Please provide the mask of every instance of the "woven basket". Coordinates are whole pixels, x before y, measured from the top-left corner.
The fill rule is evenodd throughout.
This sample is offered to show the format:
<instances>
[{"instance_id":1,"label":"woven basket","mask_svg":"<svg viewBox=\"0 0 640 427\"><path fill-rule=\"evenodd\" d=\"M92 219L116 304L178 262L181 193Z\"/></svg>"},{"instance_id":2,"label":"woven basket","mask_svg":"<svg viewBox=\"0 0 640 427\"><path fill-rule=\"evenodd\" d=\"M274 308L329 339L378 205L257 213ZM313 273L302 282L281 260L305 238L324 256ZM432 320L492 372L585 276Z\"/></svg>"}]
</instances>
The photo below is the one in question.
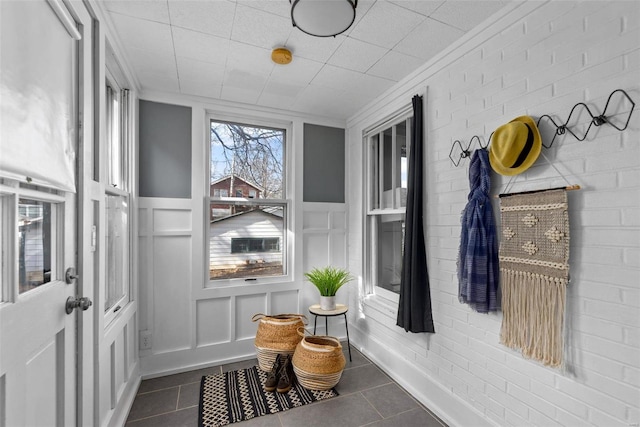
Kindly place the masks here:
<instances>
[{"instance_id":1,"label":"woven basket","mask_svg":"<svg viewBox=\"0 0 640 427\"><path fill-rule=\"evenodd\" d=\"M346 361L342 351L342 346L337 338L329 336L304 336L305 328L299 328L299 333L302 339L296 347L292 362L295 374L298 380L303 387L313 390L327 390L333 388L340 380Z\"/></svg>"},{"instance_id":2,"label":"woven basket","mask_svg":"<svg viewBox=\"0 0 640 427\"><path fill-rule=\"evenodd\" d=\"M298 332L299 326L303 328L307 321L306 316L301 314L281 314L269 316L259 313L252 317L253 322L259 321L256 336L254 342L260 369L267 371L271 370L273 364L276 358L277 354L286 354L293 355L297 345L302 338Z\"/></svg>"}]
</instances>

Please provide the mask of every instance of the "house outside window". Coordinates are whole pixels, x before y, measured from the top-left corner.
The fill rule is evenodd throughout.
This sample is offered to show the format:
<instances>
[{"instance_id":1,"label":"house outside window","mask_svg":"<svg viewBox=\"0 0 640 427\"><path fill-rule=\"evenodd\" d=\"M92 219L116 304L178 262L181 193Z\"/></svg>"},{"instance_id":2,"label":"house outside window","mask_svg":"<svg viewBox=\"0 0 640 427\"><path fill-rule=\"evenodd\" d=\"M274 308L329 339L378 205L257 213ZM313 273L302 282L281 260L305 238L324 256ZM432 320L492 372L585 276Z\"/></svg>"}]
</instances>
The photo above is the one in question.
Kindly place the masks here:
<instances>
[{"instance_id":1,"label":"house outside window","mask_svg":"<svg viewBox=\"0 0 640 427\"><path fill-rule=\"evenodd\" d=\"M208 229L209 243L209 278L212 285L221 284L229 280L250 278L262 281L287 275L287 261L288 203L285 192L285 161L286 133L285 129L216 120L212 118L210 122L210 152L209 225Z\"/></svg>"},{"instance_id":2,"label":"house outside window","mask_svg":"<svg viewBox=\"0 0 640 427\"><path fill-rule=\"evenodd\" d=\"M404 111L382 121L383 125L374 127L364 133L365 157L364 179L365 187L365 242L364 246L365 260L365 275L369 288L369 292L396 299L399 293L403 254L407 189L408 161L412 112L409 108Z\"/></svg>"}]
</instances>

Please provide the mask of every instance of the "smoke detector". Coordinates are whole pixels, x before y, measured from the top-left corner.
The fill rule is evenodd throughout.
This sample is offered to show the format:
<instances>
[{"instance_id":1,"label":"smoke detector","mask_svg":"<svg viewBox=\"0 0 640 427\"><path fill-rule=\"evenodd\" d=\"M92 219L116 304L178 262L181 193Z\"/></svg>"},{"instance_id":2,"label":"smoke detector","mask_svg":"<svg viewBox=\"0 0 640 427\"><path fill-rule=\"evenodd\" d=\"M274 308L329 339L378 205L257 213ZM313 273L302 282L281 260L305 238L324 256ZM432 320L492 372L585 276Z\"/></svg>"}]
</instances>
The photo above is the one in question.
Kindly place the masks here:
<instances>
[{"instance_id":1,"label":"smoke detector","mask_svg":"<svg viewBox=\"0 0 640 427\"><path fill-rule=\"evenodd\" d=\"M273 62L283 65L289 64L292 60L292 52L285 48L275 48L272 52L271 57Z\"/></svg>"}]
</instances>

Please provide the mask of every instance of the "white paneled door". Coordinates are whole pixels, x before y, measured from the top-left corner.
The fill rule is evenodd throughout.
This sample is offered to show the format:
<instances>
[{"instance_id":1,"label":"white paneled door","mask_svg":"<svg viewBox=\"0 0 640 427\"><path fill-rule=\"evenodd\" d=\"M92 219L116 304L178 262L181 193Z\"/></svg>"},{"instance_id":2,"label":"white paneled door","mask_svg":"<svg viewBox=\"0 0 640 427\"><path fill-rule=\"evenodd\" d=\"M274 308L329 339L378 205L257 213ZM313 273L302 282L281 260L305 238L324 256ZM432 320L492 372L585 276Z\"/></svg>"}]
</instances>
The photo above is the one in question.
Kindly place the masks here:
<instances>
[{"instance_id":1,"label":"white paneled door","mask_svg":"<svg viewBox=\"0 0 640 427\"><path fill-rule=\"evenodd\" d=\"M67 310L68 301L76 301L78 286L74 271L77 263L77 214L76 177L79 128L76 118L80 113L78 99L82 96L78 77L82 28L70 3L59 0L0 1L0 58L1 156L12 154L11 164L0 163L0 243L2 256L0 266L0 426L64 426L77 424L77 379L78 343L76 333L79 308ZM86 300L75 304L92 309Z\"/></svg>"}]
</instances>

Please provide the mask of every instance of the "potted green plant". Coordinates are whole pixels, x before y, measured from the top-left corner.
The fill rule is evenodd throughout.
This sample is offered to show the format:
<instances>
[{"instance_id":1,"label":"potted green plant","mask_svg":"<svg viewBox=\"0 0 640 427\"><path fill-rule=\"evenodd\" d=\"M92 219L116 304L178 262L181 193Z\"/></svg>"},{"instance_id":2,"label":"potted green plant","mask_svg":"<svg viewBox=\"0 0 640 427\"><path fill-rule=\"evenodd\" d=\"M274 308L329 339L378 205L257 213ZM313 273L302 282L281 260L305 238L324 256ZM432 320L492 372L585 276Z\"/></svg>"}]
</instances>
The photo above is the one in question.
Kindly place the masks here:
<instances>
[{"instance_id":1,"label":"potted green plant","mask_svg":"<svg viewBox=\"0 0 640 427\"><path fill-rule=\"evenodd\" d=\"M304 275L309 282L316 286L320 293L320 305L322 310L334 310L336 306L335 303L335 294L343 285L354 278L350 275L348 271L343 269L328 266L321 268L315 268L308 272L304 273Z\"/></svg>"}]
</instances>

